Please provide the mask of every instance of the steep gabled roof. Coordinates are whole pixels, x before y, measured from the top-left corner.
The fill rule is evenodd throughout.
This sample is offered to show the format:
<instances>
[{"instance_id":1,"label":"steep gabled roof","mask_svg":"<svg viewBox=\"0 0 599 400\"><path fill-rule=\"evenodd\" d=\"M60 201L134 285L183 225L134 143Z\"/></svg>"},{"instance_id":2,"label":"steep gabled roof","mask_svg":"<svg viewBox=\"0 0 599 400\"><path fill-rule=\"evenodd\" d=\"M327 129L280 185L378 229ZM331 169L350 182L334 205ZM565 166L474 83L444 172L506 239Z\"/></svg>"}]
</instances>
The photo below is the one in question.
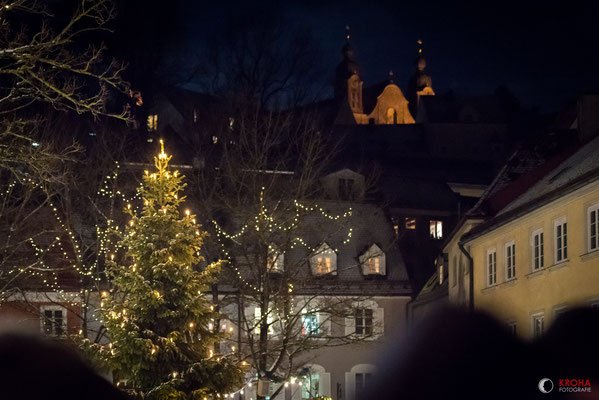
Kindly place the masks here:
<instances>
[{"instance_id":1,"label":"steep gabled roof","mask_svg":"<svg viewBox=\"0 0 599 400\"><path fill-rule=\"evenodd\" d=\"M473 229L462 238L465 240L469 240L497 227L509 222L527 213L553 201L589 183L599 179L599 136L583 145L579 144L566 149L532 171L510 184L486 201L495 202L495 208L500 208L494 217Z\"/></svg>"}]
</instances>

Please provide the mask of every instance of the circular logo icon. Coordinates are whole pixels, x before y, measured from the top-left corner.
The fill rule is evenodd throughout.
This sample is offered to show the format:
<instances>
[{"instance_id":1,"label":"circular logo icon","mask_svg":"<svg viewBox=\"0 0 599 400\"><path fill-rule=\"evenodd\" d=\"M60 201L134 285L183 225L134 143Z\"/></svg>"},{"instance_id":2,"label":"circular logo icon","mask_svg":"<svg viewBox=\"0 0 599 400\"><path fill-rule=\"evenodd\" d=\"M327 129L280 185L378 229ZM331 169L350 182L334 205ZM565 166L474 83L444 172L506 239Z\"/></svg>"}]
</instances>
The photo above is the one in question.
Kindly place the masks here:
<instances>
[{"instance_id":1,"label":"circular logo icon","mask_svg":"<svg viewBox=\"0 0 599 400\"><path fill-rule=\"evenodd\" d=\"M553 390L554 386L554 385L551 379L547 378L544 378L539 381L538 386L539 391L546 394L551 392Z\"/></svg>"}]
</instances>

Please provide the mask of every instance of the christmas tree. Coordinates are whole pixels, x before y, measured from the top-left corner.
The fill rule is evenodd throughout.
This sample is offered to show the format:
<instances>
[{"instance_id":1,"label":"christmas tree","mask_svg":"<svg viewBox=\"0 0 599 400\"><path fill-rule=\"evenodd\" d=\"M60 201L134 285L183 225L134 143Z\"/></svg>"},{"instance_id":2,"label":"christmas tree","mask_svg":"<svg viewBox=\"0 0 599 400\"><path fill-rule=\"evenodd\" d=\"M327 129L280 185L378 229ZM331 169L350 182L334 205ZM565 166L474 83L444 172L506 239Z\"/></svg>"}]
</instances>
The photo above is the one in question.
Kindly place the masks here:
<instances>
[{"instance_id":1,"label":"christmas tree","mask_svg":"<svg viewBox=\"0 0 599 400\"><path fill-rule=\"evenodd\" d=\"M146 170L140 192L144 207L138 215L129 204L125 210L131 217L121 242L126 252L118 257L121 262L110 261L107 266L107 273L112 289L102 297L101 311L110 343L100 347L100 358L113 369L117 379L123 381L139 396L148 399L195 399L214 398L240 386L241 372L232 360L214 352L215 344L222 338L213 325L218 316L207 297L211 285L216 283L220 268L219 261L200 268L205 263L201 253L205 233L188 210L181 214L180 207L186 198L180 194L185 186L182 175L168 167L171 157L166 154L161 140L161 153L154 158L156 171L151 173Z\"/></svg>"}]
</instances>

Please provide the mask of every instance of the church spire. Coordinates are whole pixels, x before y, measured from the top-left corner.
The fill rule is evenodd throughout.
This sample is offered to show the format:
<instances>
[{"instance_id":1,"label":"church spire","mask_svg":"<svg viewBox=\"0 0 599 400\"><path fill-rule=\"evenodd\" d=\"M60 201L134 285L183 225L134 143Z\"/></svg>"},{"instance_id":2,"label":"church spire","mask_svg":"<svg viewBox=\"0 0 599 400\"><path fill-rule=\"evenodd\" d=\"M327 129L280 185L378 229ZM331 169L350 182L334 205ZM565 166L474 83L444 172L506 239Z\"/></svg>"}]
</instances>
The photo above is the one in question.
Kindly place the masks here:
<instances>
[{"instance_id":1,"label":"church spire","mask_svg":"<svg viewBox=\"0 0 599 400\"><path fill-rule=\"evenodd\" d=\"M425 71L427 64L423 49L424 44L422 39L418 39L416 42L417 46L417 57L415 61L416 66L416 70L409 83L408 88L408 96L410 103L409 105L411 114L417 117L417 111L421 96L435 95L432 85L432 79Z\"/></svg>"},{"instance_id":2,"label":"church spire","mask_svg":"<svg viewBox=\"0 0 599 400\"><path fill-rule=\"evenodd\" d=\"M348 88L347 83L348 79L354 75L359 76L359 66L355 59L354 52L350 42L351 36L351 31L349 25L345 27L345 42L341 51L343 58L336 68L336 73L334 83L335 97L341 97L346 96Z\"/></svg>"}]
</instances>

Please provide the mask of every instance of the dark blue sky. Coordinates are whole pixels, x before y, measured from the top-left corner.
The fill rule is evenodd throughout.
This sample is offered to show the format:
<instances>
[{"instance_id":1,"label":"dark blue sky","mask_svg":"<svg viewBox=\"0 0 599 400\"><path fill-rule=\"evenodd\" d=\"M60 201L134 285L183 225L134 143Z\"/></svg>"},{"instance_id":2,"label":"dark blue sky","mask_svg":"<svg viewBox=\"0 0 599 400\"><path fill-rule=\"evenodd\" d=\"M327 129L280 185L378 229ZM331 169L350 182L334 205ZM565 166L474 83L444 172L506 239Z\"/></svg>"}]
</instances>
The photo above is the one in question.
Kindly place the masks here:
<instances>
[{"instance_id":1,"label":"dark blue sky","mask_svg":"<svg viewBox=\"0 0 599 400\"><path fill-rule=\"evenodd\" d=\"M211 3L180 0L178 18L172 25L159 23L153 28L169 30L176 43L188 43L188 49L196 49L218 37L224 22L232 15L239 19L257 23L266 14L274 14L292 23L305 26L320 45L322 70L328 80L332 78L336 64L340 61L345 25L351 25L352 41L365 83L373 84L387 78L389 69L395 72L395 81L404 87L414 69L413 63L416 53L416 40L422 37L434 88L439 94L451 89L458 94L483 94L492 92L498 85L507 85L525 106L537 106L545 110L558 108L578 93L599 90L599 33L595 26L599 18L599 6L592 1L522 1L505 0L500 2L480 1L476 2L434 1L310 1L300 2L246 2L222 1Z\"/></svg>"}]
</instances>

